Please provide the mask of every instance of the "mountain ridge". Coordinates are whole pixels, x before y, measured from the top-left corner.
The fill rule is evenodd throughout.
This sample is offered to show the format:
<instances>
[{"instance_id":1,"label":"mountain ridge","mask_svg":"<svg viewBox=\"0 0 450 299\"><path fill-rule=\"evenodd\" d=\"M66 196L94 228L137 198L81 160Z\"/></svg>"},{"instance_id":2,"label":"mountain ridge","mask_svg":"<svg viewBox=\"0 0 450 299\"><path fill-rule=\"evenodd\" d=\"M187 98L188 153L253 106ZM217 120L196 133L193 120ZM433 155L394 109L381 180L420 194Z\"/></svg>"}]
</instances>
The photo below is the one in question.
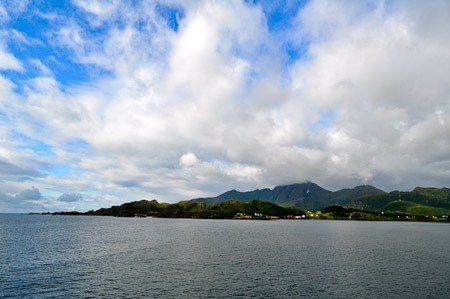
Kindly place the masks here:
<instances>
[{"instance_id":1,"label":"mountain ridge","mask_svg":"<svg viewBox=\"0 0 450 299\"><path fill-rule=\"evenodd\" d=\"M402 206L401 210L412 211L410 210L420 211L424 214L430 214L424 211L439 211L440 208L443 213L447 210L450 210L450 189L445 187L443 188L417 187L412 191L407 192L403 191L394 191L381 195L372 195L362 198L352 200L347 206L364 210L381 211L390 210L394 206L398 207ZM400 206L399 202L405 203Z\"/></svg>"},{"instance_id":2,"label":"mountain ridge","mask_svg":"<svg viewBox=\"0 0 450 299\"><path fill-rule=\"evenodd\" d=\"M190 200L196 202L203 202L209 204L215 204L230 200L249 202L253 200L257 200L271 202L284 207L294 207L306 210L318 210L334 204L346 205L353 200L372 195L385 194L383 190L377 188L369 185L363 185L352 188L342 189L334 192L327 190L312 182L306 182L277 186L272 189L267 188L244 192L241 192L234 189L221 194L215 197L198 198Z\"/></svg>"},{"instance_id":3,"label":"mountain ridge","mask_svg":"<svg viewBox=\"0 0 450 299\"><path fill-rule=\"evenodd\" d=\"M263 205L273 211L279 208L264 204L268 203L288 209L299 209L306 211L318 211L331 206L345 207L347 212L351 210L370 211L378 213L398 213L408 215L436 216L440 215L446 219L450 213L450 188L417 187L412 191L394 191L387 193L375 187L368 185L362 185L351 188L345 188L334 192L327 190L312 182L278 186L271 189L267 188L244 192L233 189L214 197L200 198L184 201L173 204L159 203L155 200L144 200L126 203L119 206L114 206L84 213L75 212L58 212L53 214L72 215L89 215L131 217L142 215L146 216L212 218L229 218L232 213L240 209L246 210L248 206L241 204L253 202L258 202L259 206ZM295 210L289 210L283 213L291 213Z\"/></svg>"}]
</instances>

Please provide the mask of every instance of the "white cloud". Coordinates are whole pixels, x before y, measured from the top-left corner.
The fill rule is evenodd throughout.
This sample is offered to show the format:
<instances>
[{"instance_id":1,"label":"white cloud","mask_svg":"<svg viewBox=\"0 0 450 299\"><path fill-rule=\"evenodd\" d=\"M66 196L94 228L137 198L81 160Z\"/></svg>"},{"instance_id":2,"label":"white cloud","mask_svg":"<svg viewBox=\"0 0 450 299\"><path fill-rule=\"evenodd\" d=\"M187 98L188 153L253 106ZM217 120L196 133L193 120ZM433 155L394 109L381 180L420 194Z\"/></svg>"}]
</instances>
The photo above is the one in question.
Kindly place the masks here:
<instances>
[{"instance_id":1,"label":"white cloud","mask_svg":"<svg viewBox=\"0 0 450 299\"><path fill-rule=\"evenodd\" d=\"M20 43L27 46L45 46L43 42L40 39L32 38L23 33L18 31L14 29L11 30L7 32L3 32L5 36L12 40L16 43Z\"/></svg>"},{"instance_id":2,"label":"white cloud","mask_svg":"<svg viewBox=\"0 0 450 299\"><path fill-rule=\"evenodd\" d=\"M13 99L17 97L14 93L13 90L16 86L13 82L4 77L5 76L0 75L0 104L4 105L6 104L8 99Z\"/></svg>"},{"instance_id":3,"label":"white cloud","mask_svg":"<svg viewBox=\"0 0 450 299\"><path fill-rule=\"evenodd\" d=\"M9 20L9 16L4 6L0 2L0 22L3 22Z\"/></svg>"},{"instance_id":4,"label":"white cloud","mask_svg":"<svg viewBox=\"0 0 450 299\"><path fill-rule=\"evenodd\" d=\"M47 67L49 66L44 65L41 60L37 59L30 59L30 64L36 67L42 75L47 76L52 76L53 74L53 72Z\"/></svg>"},{"instance_id":5,"label":"white cloud","mask_svg":"<svg viewBox=\"0 0 450 299\"><path fill-rule=\"evenodd\" d=\"M189 167L198 165L200 162L194 153L186 153L181 156L179 161L179 165L183 167Z\"/></svg>"},{"instance_id":6,"label":"white cloud","mask_svg":"<svg viewBox=\"0 0 450 299\"><path fill-rule=\"evenodd\" d=\"M86 196L84 202L100 205L123 198L127 200L150 198L173 202L201 196L215 195L233 188L245 190L310 180L334 189L368 182L386 190L411 188L424 182L441 187L447 184L450 146L449 142L450 86L449 21L445 15L446 3L398 2L388 5L378 2L372 5L341 1L311 1L300 11L294 24L289 24L291 43L307 44L304 56L287 66L285 49L279 39L270 32L261 7L238 1L223 2L203 1L189 4L170 2L185 11L176 33L157 12L153 4L143 3L137 8L122 2L106 1L75 1L90 23L70 18L50 35L49 44L61 51L72 51L71 62L107 71L107 75L76 85L64 85L40 56L27 61L41 70L40 76L22 82L23 93L17 94L11 80L0 77L0 107L10 119L0 123L3 134L15 130L51 146L52 157L36 157L32 149L16 151L16 143L4 143L0 157L10 171L34 171L54 165L70 165L71 169L62 174L30 177L25 183L35 182L38 188L57 192L95 190L101 195ZM26 189L10 176L5 179L16 183L14 191ZM93 36L91 28L100 30Z\"/></svg>"},{"instance_id":7,"label":"white cloud","mask_svg":"<svg viewBox=\"0 0 450 299\"><path fill-rule=\"evenodd\" d=\"M54 32L53 43L58 44L64 47L67 47L74 51L77 56L84 55L86 46L84 37L82 36L83 34L82 28L77 24L72 21L68 24L61 28L56 32Z\"/></svg>"},{"instance_id":8,"label":"white cloud","mask_svg":"<svg viewBox=\"0 0 450 299\"><path fill-rule=\"evenodd\" d=\"M409 187L420 182L411 183L399 176L407 172L417 173L424 164L414 165L407 160L426 156L437 151L444 150L448 147L448 143L442 140L443 133L437 125L435 111L442 106L449 108L443 99L448 91L448 85L450 57L445 49L449 41L448 37L430 34L419 31L417 27L422 21L422 9L428 15L431 5L435 10L437 6L427 4L396 7L389 11L382 4L372 11L353 5L315 1L306 7L299 15L300 22L304 22L302 29L313 36L320 36L319 42L313 41L310 48L311 59L306 62L300 62L294 66L292 74L302 96L315 104L318 108L335 110L336 116L333 127L329 134L328 145L324 150L329 151L334 158L328 169L347 170L347 177L355 176L369 182L374 182L373 178L378 177L377 183L393 188L388 177L384 180L379 178L384 172L398 174L398 183ZM424 144L440 144L427 154L419 149L423 139ZM419 135L417 128L427 127L427 134ZM442 18L438 24L449 24L446 19ZM331 15L331 11L342 11ZM432 125L429 117L435 121ZM431 134L437 129L438 134Z\"/></svg>"},{"instance_id":9,"label":"white cloud","mask_svg":"<svg viewBox=\"0 0 450 299\"><path fill-rule=\"evenodd\" d=\"M247 165L236 164L232 164L223 170L225 174L239 181L250 182L258 182L261 180L262 170L261 168Z\"/></svg>"},{"instance_id":10,"label":"white cloud","mask_svg":"<svg viewBox=\"0 0 450 299\"><path fill-rule=\"evenodd\" d=\"M117 0L92 0L88 1L84 0L74 0L73 3L87 12L95 16L101 20L109 19L117 10L121 1Z\"/></svg>"},{"instance_id":11,"label":"white cloud","mask_svg":"<svg viewBox=\"0 0 450 299\"><path fill-rule=\"evenodd\" d=\"M8 11L14 14L18 14L23 12L27 9L29 4L30 4L31 0L11 0L7 2L9 4L6 8Z\"/></svg>"},{"instance_id":12,"label":"white cloud","mask_svg":"<svg viewBox=\"0 0 450 299\"><path fill-rule=\"evenodd\" d=\"M23 72L24 70L22 63L12 54L7 52L6 51L0 44L0 70L12 70L20 72Z\"/></svg>"}]
</instances>

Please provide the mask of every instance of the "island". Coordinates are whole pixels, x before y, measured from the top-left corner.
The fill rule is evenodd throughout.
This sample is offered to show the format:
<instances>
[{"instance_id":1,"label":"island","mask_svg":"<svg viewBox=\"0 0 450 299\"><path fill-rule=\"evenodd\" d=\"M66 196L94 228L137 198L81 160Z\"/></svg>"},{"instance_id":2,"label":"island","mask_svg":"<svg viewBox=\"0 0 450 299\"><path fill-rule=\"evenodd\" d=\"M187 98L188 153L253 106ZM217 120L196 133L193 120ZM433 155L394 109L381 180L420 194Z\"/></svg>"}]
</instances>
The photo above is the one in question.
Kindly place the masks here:
<instances>
[{"instance_id":1,"label":"island","mask_svg":"<svg viewBox=\"0 0 450 299\"><path fill-rule=\"evenodd\" d=\"M55 212L51 215L87 215L129 217L191 218L208 219L251 219L258 220L281 219L320 219L343 220L391 220L414 221L449 221L450 209L450 188L428 188L418 187L409 192L395 191L387 193L372 186L365 185L333 192L325 189L311 182L306 183L278 186L273 189L259 189L247 192L232 190L215 197L205 198L198 198L173 204L161 203L155 200L144 200L125 203L119 206L114 206L86 212Z\"/></svg>"}]
</instances>

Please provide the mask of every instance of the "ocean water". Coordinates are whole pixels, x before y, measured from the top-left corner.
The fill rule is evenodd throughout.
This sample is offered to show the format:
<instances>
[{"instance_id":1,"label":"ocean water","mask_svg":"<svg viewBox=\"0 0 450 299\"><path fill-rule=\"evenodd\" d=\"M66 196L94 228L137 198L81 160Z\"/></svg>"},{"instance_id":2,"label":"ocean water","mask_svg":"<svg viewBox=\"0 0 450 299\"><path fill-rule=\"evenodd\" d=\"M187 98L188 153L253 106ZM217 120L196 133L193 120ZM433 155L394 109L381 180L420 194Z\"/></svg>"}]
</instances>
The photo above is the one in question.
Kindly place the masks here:
<instances>
[{"instance_id":1,"label":"ocean water","mask_svg":"<svg viewBox=\"0 0 450 299\"><path fill-rule=\"evenodd\" d=\"M450 225L439 223L296 220L257 221L247 220L217 220L130 218L0 214L0 298L240 298L350 298L450 298Z\"/></svg>"}]
</instances>

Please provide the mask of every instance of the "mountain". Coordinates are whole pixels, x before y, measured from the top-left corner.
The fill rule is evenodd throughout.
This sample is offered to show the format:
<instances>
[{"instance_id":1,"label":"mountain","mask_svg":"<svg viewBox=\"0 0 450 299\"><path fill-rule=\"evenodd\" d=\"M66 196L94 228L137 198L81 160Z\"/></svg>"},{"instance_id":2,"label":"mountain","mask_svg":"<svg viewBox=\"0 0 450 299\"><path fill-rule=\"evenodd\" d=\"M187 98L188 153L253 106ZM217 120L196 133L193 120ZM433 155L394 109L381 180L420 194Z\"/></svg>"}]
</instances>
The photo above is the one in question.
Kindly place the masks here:
<instances>
[{"instance_id":1,"label":"mountain","mask_svg":"<svg viewBox=\"0 0 450 299\"><path fill-rule=\"evenodd\" d=\"M342 205L346 205L353 200L370 195L385 194L385 192L372 186L358 186L352 189L344 189L334 192L325 189L312 182L278 186L273 189L259 189L247 192L241 192L234 190L228 191L216 197L202 198L193 199L194 202L203 202L211 205L230 200L248 202L254 200L258 200L267 202L271 202L284 207L295 207L306 210L319 210L325 207L336 204Z\"/></svg>"},{"instance_id":2,"label":"mountain","mask_svg":"<svg viewBox=\"0 0 450 299\"><path fill-rule=\"evenodd\" d=\"M410 192L395 191L388 193L369 185L358 186L350 189L344 189L334 192L325 189L311 182L297 184L278 186L273 189L259 189L247 192L241 192L233 190L224 193L216 197L204 198L199 198L174 204L159 203L155 200L150 201L144 200L127 203L84 213L76 212L58 212L53 214L70 215L93 215L127 217L152 215L158 217L226 218L234 218L237 213L262 214L280 217L288 215L298 215L305 210L318 211L330 206L339 206L346 207L345 211L340 213L354 213L356 208L360 213L363 211L384 212L392 214L401 213L405 214L427 216L450 215L450 188L428 188L418 187Z\"/></svg>"},{"instance_id":3,"label":"mountain","mask_svg":"<svg viewBox=\"0 0 450 299\"><path fill-rule=\"evenodd\" d=\"M430 188L416 187L413 191L409 192L394 191L389 193L368 196L363 198L353 200L347 205L350 207L366 210L379 211L392 211L403 212L418 215L427 215L450 214L450 188Z\"/></svg>"},{"instance_id":4,"label":"mountain","mask_svg":"<svg viewBox=\"0 0 450 299\"><path fill-rule=\"evenodd\" d=\"M368 196L373 195L385 194L385 192L372 186L368 185L363 185L348 189L342 189L338 191L334 192L330 195L329 200L331 204L337 204L346 205L352 200Z\"/></svg>"}]
</instances>

